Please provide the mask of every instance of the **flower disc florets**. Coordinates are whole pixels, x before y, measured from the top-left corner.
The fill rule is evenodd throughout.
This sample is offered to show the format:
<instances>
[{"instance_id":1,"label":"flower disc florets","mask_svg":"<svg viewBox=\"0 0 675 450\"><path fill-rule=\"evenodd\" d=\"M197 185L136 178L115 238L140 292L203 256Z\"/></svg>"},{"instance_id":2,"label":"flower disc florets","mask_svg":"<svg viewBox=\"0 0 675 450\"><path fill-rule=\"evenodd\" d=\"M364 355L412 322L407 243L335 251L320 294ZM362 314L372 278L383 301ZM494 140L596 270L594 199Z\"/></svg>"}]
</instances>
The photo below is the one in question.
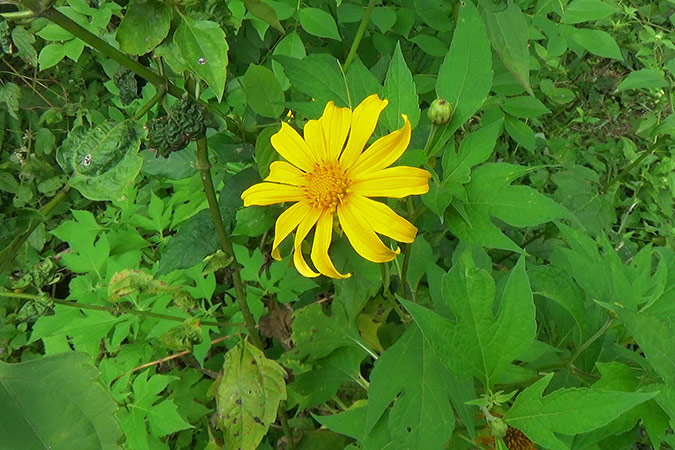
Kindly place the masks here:
<instances>
[{"instance_id":1,"label":"flower disc florets","mask_svg":"<svg viewBox=\"0 0 675 450\"><path fill-rule=\"evenodd\" d=\"M316 163L311 171L306 174L307 183L305 187L305 194L308 201L313 207L335 210L338 204L345 198L348 181L346 175L339 165L331 162L324 162L320 163Z\"/></svg>"}]
</instances>

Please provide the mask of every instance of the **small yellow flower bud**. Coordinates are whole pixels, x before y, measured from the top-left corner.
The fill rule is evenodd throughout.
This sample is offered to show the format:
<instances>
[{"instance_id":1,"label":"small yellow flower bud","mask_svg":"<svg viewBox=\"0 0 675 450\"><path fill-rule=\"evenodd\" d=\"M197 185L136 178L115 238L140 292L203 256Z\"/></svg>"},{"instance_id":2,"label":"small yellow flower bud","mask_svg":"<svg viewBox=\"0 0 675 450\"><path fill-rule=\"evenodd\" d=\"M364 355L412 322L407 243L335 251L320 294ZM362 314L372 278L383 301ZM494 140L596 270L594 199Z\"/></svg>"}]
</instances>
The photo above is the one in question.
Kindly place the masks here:
<instances>
[{"instance_id":1,"label":"small yellow flower bud","mask_svg":"<svg viewBox=\"0 0 675 450\"><path fill-rule=\"evenodd\" d=\"M429 118L433 124L438 125L442 125L448 123L452 116L453 109L452 105L448 100L438 98L432 102L429 108L427 113Z\"/></svg>"}]
</instances>

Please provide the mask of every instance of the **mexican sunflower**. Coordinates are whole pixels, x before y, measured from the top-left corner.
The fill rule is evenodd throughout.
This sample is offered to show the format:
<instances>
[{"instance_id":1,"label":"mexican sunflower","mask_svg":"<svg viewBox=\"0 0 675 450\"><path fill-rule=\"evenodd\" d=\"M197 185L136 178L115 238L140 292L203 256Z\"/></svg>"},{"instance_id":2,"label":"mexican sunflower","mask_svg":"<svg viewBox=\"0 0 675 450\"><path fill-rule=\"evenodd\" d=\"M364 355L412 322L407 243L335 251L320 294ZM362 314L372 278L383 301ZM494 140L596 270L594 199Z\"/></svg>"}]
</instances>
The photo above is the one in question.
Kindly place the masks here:
<instances>
[{"instance_id":1,"label":"mexican sunflower","mask_svg":"<svg viewBox=\"0 0 675 450\"><path fill-rule=\"evenodd\" d=\"M295 229L293 261L298 271L306 277L315 277L321 274L335 278L345 278L351 276L337 271L328 254L332 236L334 217L336 214L342 230L357 253L366 259L378 263L390 261L400 252L399 248L392 250L383 243L378 234L385 235L399 242L412 243L418 229L383 203L370 199L374 197L400 198L427 193L430 172L417 168L404 166L388 167L399 159L410 143L411 126L407 117L403 115L404 124L402 128L378 139L365 149L366 145L374 131L381 113L389 103L372 94L354 109L336 107L331 101L327 104L321 118L306 122L303 138L288 123L282 123L281 130L271 137L271 145L285 160L271 163L269 174L262 183L255 184L242 193L245 206L294 202L276 221L272 253L273 258L280 260L279 245ZM301 244L314 226L315 232L310 256L318 273L310 267L303 257Z\"/></svg>"}]
</instances>

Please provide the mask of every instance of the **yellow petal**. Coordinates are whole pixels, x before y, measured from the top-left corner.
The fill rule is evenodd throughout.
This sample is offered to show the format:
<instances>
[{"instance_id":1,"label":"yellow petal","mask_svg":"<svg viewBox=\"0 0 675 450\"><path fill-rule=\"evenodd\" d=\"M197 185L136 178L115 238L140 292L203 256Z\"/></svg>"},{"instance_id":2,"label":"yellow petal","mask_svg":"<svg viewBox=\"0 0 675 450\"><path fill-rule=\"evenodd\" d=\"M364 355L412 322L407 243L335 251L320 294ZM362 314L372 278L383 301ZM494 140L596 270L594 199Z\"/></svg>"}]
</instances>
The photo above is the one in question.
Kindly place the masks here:
<instances>
[{"instance_id":1,"label":"yellow petal","mask_svg":"<svg viewBox=\"0 0 675 450\"><path fill-rule=\"evenodd\" d=\"M305 141L315 157L318 161L326 159L326 153L324 139L319 120L308 120L303 129L303 135Z\"/></svg>"},{"instance_id":2,"label":"yellow petal","mask_svg":"<svg viewBox=\"0 0 675 450\"><path fill-rule=\"evenodd\" d=\"M347 169L348 175L357 176L361 173L376 171L388 167L399 159L408 146L410 141L411 133L411 126L407 116L403 115L404 121L404 126L400 129L380 138L376 141L360 155L354 165Z\"/></svg>"},{"instance_id":3,"label":"yellow petal","mask_svg":"<svg viewBox=\"0 0 675 450\"><path fill-rule=\"evenodd\" d=\"M326 106L323 114L319 120L322 129L326 152L326 156L329 161L337 161L344 147L348 135L350 131L352 112L349 108L337 108L331 100Z\"/></svg>"},{"instance_id":4,"label":"yellow petal","mask_svg":"<svg viewBox=\"0 0 675 450\"><path fill-rule=\"evenodd\" d=\"M318 208L312 208L298 226L295 236L294 245L294 254L293 258L296 268L300 274L306 277L311 278L317 277L320 274L312 270L306 262L302 254L301 244L311 229L320 217L322 210Z\"/></svg>"},{"instance_id":5,"label":"yellow petal","mask_svg":"<svg viewBox=\"0 0 675 450\"><path fill-rule=\"evenodd\" d=\"M275 225L275 232L271 255L275 260L281 260L281 258L278 247L283 241L300 223L309 213L311 208L307 202L298 202L282 213L278 218Z\"/></svg>"},{"instance_id":6,"label":"yellow petal","mask_svg":"<svg viewBox=\"0 0 675 450\"><path fill-rule=\"evenodd\" d=\"M342 150L350 128L351 122L351 110L348 108L338 108L330 101L325 108L323 114L319 120L311 120L306 123L303 131L305 140L312 151L320 159L326 161L337 161L339 155Z\"/></svg>"},{"instance_id":7,"label":"yellow petal","mask_svg":"<svg viewBox=\"0 0 675 450\"><path fill-rule=\"evenodd\" d=\"M383 203L375 201L357 194L348 195L347 201L351 203L351 206L359 210L367 220L375 232L389 237L397 241L409 243L413 242L417 233L417 228L405 219L392 210L390 207Z\"/></svg>"},{"instance_id":8,"label":"yellow petal","mask_svg":"<svg viewBox=\"0 0 675 450\"><path fill-rule=\"evenodd\" d=\"M350 191L366 197L379 197L402 198L411 195L420 195L428 192L429 188L428 181L431 175L428 171L422 169L405 166L396 166L373 172L362 173L355 177L350 187Z\"/></svg>"},{"instance_id":9,"label":"yellow petal","mask_svg":"<svg viewBox=\"0 0 675 450\"><path fill-rule=\"evenodd\" d=\"M311 254L311 258L315 266L321 274L333 278L348 278L352 274L342 274L337 271L332 262L328 254L332 236L333 222L333 212L329 210L325 210L317 222Z\"/></svg>"},{"instance_id":10,"label":"yellow petal","mask_svg":"<svg viewBox=\"0 0 675 450\"><path fill-rule=\"evenodd\" d=\"M297 167L305 171L309 171L317 161L307 144L303 139L291 126L282 121L281 129L271 137L270 141L275 150L286 160Z\"/></svg>"},{"instance_id":11,"label":"yellow petal","mask_svg":"<svg viewBox=\"0 0 675 450\"><path fill-rule=\"evenodd\" d=\"M250 187L242 193L241 197L244 202L244 206L258 205L262 206L286 202L292 202L299 201L305 198L304 189L299 187L274 183L263 182L254 185Z\"/></svg>"},{"instance_id":12,"label":"yellow petal","mask_svg":"<svg viewBox=\"0 0 675 450\"><path fill-rule=\"evenodd\" d=\"M265 179L266 182L273 182L298 186L304 186L307 180L305 178L303 172L293 165L284 161L273 161L270 166L270 173Z\"/></svg>"},{"instance_id":13,"label":"yellow petal","mask_svg":"<svg viewBox=\"0 0 675 450\"><path fill-rule=\"evenodd\" d=\"M339 205L337 209L339 221L344 232L355 251L364 258L370 261L380 263L393 260L400 251L398 248L394 251L385 246L368 222L363 213L354 207L352 203L347 202Z\"/></svg>"},{"instance_id":14,"label":"yellow petal","mask_svg":"<svg viewBox=\"0 0 675 450\"><path fill-rule=\"evenodd\" d=\"M375 129L381 113L388 103L388 100L381 100L376 93L365 99L356 107L351 116L351 128L347 144L340 158L341 167L347 168L354 164L364 149Z\"/></svg>"}]
</instances>

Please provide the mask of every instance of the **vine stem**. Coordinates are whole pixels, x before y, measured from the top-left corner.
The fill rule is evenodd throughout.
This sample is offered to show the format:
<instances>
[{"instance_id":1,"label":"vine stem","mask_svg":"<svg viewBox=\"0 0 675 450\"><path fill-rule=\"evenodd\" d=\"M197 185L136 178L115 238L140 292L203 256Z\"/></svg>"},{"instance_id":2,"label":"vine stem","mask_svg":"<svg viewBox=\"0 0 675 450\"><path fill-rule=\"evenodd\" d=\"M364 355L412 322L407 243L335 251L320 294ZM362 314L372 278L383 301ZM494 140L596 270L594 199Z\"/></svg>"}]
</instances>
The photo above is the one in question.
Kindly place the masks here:
<instances>
[{"instance_id":1,"label":"vine stem","mask_svg":"<svg viewBox=\"0 0 675 450\"><path fill-rule=\"evenodd\" d=\"M222 218L218 204L210 171L211 166L208 157L208 147L206 137L203 137L197 140L197 168L200 173L201 178L215 230L222 249L226 256L232 258L233 262L231 266L233 268L232 279L235 291L235 296L244 319L245 326L255 346L264 352L264 347L256 329L255 321L247 303L245 287L240 275L241 267L236 258L231 241L227 232L224 227Z\"/></svg>"},{"instance_id":2,"label":"vine stem","mask_svg":"<svg viewBox=\"0 0 675 450\"><path fill-rule=\"evenodd\" d=\"M44 300L56 304L83 309L103 311L114 313L128 313L143 317L148 317L183 322L190 318L186 318L140 310L113 308L99 305L85 304L77 302L59 299L43 295L30 294L10 292L0 292L0 297L29 300ZM219 327L222 325L217 322L199 320L201 324L209 326ZM228 323L227 326L241 326L241 323Z\"/></svg>"},{"instance_id":3,"label":"vine stem","mask_svg":"<svg viewBox=\"0 0 675 450\"><path fill-rule=\"evenodd\" d=\"M357 50L363 37L371 15L374 9L377 0L370 0L368 4L365 12L353 41L347 57L343 66L344 73L347 73L356 55Z\"/></svg>"},{"instance_id":4,"label":"vine stem","mask_svg":"<svg viewBox=\"0 0 675 450\"><path fill-rule=\"evenodd\" d=\"M31 10L35 15L44 17L69 32L106 56L112 59L153 84L157 86L166 86L168 93L178 98L182 96L183 90L147 67L132 59L127 55L109 44L51 6L46 6L41 0L24 0L19 4Z\"/></svg>"}]
</instances>

